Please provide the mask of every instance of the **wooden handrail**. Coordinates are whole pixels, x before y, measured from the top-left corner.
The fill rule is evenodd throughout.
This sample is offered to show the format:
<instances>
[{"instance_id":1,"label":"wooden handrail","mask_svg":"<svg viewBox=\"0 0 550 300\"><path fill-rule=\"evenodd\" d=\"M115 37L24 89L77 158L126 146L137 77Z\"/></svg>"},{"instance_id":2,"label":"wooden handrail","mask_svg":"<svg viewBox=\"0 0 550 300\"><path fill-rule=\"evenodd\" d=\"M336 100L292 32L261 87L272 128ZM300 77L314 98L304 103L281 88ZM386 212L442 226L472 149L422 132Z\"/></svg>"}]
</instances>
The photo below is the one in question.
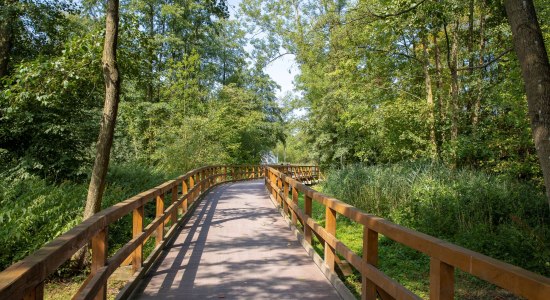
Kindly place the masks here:
<instances>
[{"instance_id":1,"label":"wooden handrail","mask_svg":"<svg viewBox=\"0 0 550 300\"><path fill-rule=\"evenodd\" d=\"M58 267L68 260L81 248L89 244L92 244L92 262L91 273L73 299L105 299L107 278L125 261L131 262L133 271L137 274L145 272L186 217L198 198L211 188L221 183L260 178L264 177L266 167L259 165L220 165L202 167L123 201L101 211L55 239L24 259L14 264L0 273L0 299L42 299L44 282L49 275L55 272ZM131 213L133 219L132 238L111 257L107 257L107 229L109 225ZM144 205L156 199L156 218L144 228ZM143 244L154 235L156 247L147 259L143 260ZM271 166L275 169L295 170L300 166ZM306 178L313 181L313 176L303 174L295 178ZM165 209L165 199L171 199L170 205ZM170 223L169 229L165 231L165 226ZM183 212L178 218L178 211ZM167 198L168 193L171 197Z\"/></svg>"},{"instance_id":2,"label":"wooden handrail","mask_svg":"<svg viewBox=\"0 0 550 300\"><path fill-rule=\"evenodd\" d=\"M518 296L530 299L550 299L550 278L545 277L515 266L416 231L400 226L382 218L366 213L337 199L327 196L312 189L276 168L267 167L265 182L273 201L283 207L282 211L288 214L291 219L295 214L303 225L304 240L311 244L312 240L312 233L317 236L325 249L324 262L330 270L334 270L336 253L342 255L362 276L362 299L376 299L377 292L383 300L387 298L400 299L419 299L419 297L386 275L376 267L378 260L378 235L381 234L388 238L430 256L430 299L454 299L454 269L456 268L507 290ZM364 226L362 258L335 237L336 223L336 214L340 214ZM312 199L326 206L325 228L311 218ZM296 203L295 198L297 193L303 193L305 202L305 213ZM289 198L289 189L292 189L292 198ZM291 210L289 215L287 208Z\"/></svg>"}]
</instances>

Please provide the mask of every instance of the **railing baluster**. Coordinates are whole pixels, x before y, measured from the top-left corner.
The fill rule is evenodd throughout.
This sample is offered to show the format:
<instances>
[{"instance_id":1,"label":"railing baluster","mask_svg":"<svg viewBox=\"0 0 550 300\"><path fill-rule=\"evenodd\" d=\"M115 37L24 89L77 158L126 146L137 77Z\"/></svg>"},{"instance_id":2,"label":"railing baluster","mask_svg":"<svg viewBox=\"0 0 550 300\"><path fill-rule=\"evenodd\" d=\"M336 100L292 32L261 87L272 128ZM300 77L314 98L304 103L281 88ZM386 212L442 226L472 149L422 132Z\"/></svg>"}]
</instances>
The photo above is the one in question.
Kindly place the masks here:
<instances>
[{"instance_id":1,"label":"railing baluster","mask_svg":"<svg viewBox=\"0 0 550 300\"><path fill-rule=\"evenodd\" d=\"M163 216L164 212L164 193L161 193L163 194L157 196L156 199L156 218ZM156 234L155 245L157 246L161 244L163 239L164 239L164 222L160 222L156 230Z\"/></svg>"},{"instance_id":2,"label":"railing baluster","mask_svg":"<svg viewBox=\"0 0 550 300\"><path fill-rule=\"evenodd\" d=\"M224 172L223 178L224 182L227 181L227 166L224 166L223 169L224 169L223 174Z\"/></svg>"},{"instance_id":3,"label":"railing baluster","mask_svg":"<svg viewBox=\"0 0 550 300\"><path fill-rule=\"evenodd\" d=\"M144 210L144 206L141 206L133 210L133 230L132 228L134 238L143 232L143 224ZM143 260L143 248L141 244L133 251L132 260L132 269L134 273L138 271L141 268Z\"/></svg>"},{"instance_id":4,"label":"railing baluster","mask_svg":"<svg viewBox=\"0 0 550 300\"><path fill-rule=\"evenodd\" d=\"M294 187L292 187L292 202L297 205L298 203L298 192L296 188ZM295 212L293 210L292 213L292 223L295 227L297 224L297 216Z\"/></svg>"},{"instance_id":5,"label":"railing baluster","mask_svg":"<svg viewBox=\"0 0 550 300\"><path fill-rule=\"evenodd\" d=\"M283 192L284 198L282 199L284 203L285 207L284 211L289 217L290 215L290 209L288 205L287 200L289 197L289 186L288 181L287 183L285 179L283 179Z\"/></svg>"},{"instance_id":6,"label":"railing baluster","mask_svg":"<svg viewBox=\"0 0 550 300\"><path fill-rule=\"evenodd\" d=\"M430 299L443 300L450 300L454 299L454 267L434 258L430 258Z\"/></svg>"},{"instance_id":7,"label":"railing baluster","mask_svg":"<svg viewBox=\"0 0 550 300\"><path fill-rule=\"evenodd\" d=\"M98 270L106 265L107 257L107 228L105 228L99 232L92 239L92 257L91 272L90 276L94 276L98 271ZM94 298L96 300L102 300L106 299L107 283L106 285L106 281L99 290Z\"/></svg>"},{"instance_id":8,"label":"railing baluster","mask_svg":"<svg viewBox=\"0 0 550 300\"><path fill-rule=\"evenodd\" d=\"M176 185L173 186L171 193L171 204L177 202L178 198L178 186ZM171 218L171 226L174 226L177 222L178 215L178 211L179 210L175 209L172 211Z\"/></svg>"},{"instance_id":9,"label":"railing baluster","mask_svg":"<svg viewBox=\"0 0 550 300\"><path fill-rule=\"evenodd\" d=\"M284 209L284 203L280 195L282 190L283 185L282 182L280 175L280 174L276 177L278 190L277 191L277 197L279 205Z\"/></svg>"},{"instance_id":10,"label":"railing baluster","mask_svg":"<svg viewBox=\"0 0 550 300\"><path fill-rule=\"evenodd\" d=\"M24 297L23 299L26 300L40 300L44 298L44 283L42 282L34 288L29 291Z\"/></svg>"},{"instance_id":11,"label":"railing baluster","mask_svg":"<svg viewBox=\"0 0 550 300\"><path fill-rule=\"evenodd\" d=\"M188 209L188 202L189 196L184 200L183 200L181 205L182 211L182 213L186 213ZM184 178L184 180L182 182L182 196L185 196L188 192L188 187L187 183Z\"/></svg>"},{"instance_id":12,"label":"railing baluster","mask_svg":"<svg viewBox=\"0 0 550 300\"><path fill-rule=\"evenodd\" d=\"M191 175L189 178L189 189L192 190L188 198L189 202L188 204L190 205L194 202L194 198L196 191L193 190L193 189L195 185L194 175Z\"/></svg>"},{"instance_id":13,"label":"railing baluster","mask_svg":"<svg viewBox=\"0 0 550 300\"><path fill-rule=\"evenodd\" d=\"M377 267L378 261L378 233L370 229L366 226L364 226L363 235L363 260L364 264L369 264ZM376 299L376 287L373 282L368 279L363 274L362 279L362 300L371 299Z\"/></svg>"},{"instance_id":14,"label":"railing baluster","mask_svg":"<svg viewBox=\"0 0 550 300\"><path fill-rule=\"evenodd\" d=\"M304 206L305 214L309 217L311 217L312 213L312 198L305 194L304 196L304 200L305 208ZM312 230L310 226L304 220L304 236L306 241L311 245L312 245Z\"/></svg>"},{"instance_id":15,"label":"railing baluster","mask_svg":"<svg viewBox=\"0 0 550 300\"><path fill-rule=\"evenodd\" d=\"M271 192L274 199L277 200L277 198L276 189L272 186L275 185L275 187L277 183L273 172L269 172L269 173L271 184L270 183L271 188Z\"/></svg>"},{"instance_id":16,"label":"railing baluster","mask_svg":"<svg viewBox=\"0 0 550 300\"><path fill-rule=\"evenodd\" d=\"M327 206L326 208L325 221L325 228L328 233L336 237L336 211L332 209ZM331 272L335 270L335 249L331 247L328 243L325 242L325 262Z\"/></svg>"}]
</instances>

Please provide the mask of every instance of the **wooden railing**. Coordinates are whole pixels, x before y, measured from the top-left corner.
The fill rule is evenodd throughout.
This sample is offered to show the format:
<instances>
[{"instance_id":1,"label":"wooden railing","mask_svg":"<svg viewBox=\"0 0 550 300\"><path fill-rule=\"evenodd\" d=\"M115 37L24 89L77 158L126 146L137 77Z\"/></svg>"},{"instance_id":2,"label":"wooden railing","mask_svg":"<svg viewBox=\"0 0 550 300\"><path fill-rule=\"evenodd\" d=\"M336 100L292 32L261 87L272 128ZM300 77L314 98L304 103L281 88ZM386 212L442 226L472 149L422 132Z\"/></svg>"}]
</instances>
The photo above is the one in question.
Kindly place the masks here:
<instances>
[{"instance_id":1,"label":"wooden railing","mask_svg":"<svg viewBox=\"0 0 550 300\"><path fill-rule=\"evenodd\" d=\"M517 267L430 236L395 224L389 221L364 212L339 200L324 195L310 188L275 168L267 167L265 183L272 200L279 205L295 226L299 221L303 227L300 229L306 242L311 244L314 234L324 248L324 262L330 271L334 271L339 254L362 275L362 286L361 295L362 299L420 299L416 295L378 269L378 241L380 235L430 256L430 299L454 299L454 281L456 268L503 288L520 297L545 300L550 299L550 279ZM336 238L336 227L337 213L363 226L363 252L361 257ZM319 225L312 217L312 200L325 205L325 227ZM304 207L300 208L297 202L301 193L304 198Z\"/></svg>"},{"instance_id":2,"label":"wooden railing","mask_svg":"<svg viewBox=\"0 0 550 300\"><path fill-rule=\"evenodd\" d=\"M174 234L192 210L198 198L215 185L226 182L263 178L266 170L265 166L210 166L197 169L157 187L144 192L103 210L57 238L29 256L0 273L0 299L42 299L44 295L44 280L85 245L91 244L91 272L73 299L105 299L107 280L122 263L131 263L135 278L121 292L118 296L127 296L135 286L136 280L146 272L158 256L166 243ZM132 239L108 258L108 226L130 213L132 217ZM145 204L155 201L155 218L144 228ZM155 247L151 254L144 261L143 256L144 243L152 236L155 240Z\"/></svg>"},{"instance_id":3,"label":"wooden railing","mask_svg":"<svg viewBox=\"0 0 550 300\"><path fill-rule=\"evenodd\" d=\"M303 183L314 183L322 178L322 175L318 166L306 166L286 164L287 165L271 165L269 166L281 172L290 177Z\"/></svg>"}]
</instances>

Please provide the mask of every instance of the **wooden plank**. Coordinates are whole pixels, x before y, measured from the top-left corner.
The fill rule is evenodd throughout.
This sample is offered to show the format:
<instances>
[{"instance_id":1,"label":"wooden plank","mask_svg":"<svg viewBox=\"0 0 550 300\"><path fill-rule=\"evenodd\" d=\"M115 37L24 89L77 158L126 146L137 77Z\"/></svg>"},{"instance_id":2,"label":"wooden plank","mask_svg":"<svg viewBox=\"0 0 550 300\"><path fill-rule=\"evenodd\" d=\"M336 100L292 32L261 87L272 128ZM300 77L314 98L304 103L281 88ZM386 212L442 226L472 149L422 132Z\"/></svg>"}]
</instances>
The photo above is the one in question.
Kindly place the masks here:
<instances>
[{"instance_id":1,"label":"wooden plank","mask_svg":"<svg viewBox=\"0 0 550 300\"><path fill-rule=\"evenodd\" d=\"M310 218L312 214L312 200L309 196L305 195L304 196L305 215ZM312 234L310 226L308 225L306 221L304 221L304 237L307 243L308 242L311 246L312 242Z\"/></svg>"},{"instance_id":2,"label":"wooden plank","mask_svg":"<svg viewBox=\"0 0 550 300\"><path fill-rule=\"evenodd\" d=\"M297 189L293 187L292 190L292 199L293 203L297 205L298 203L298 193ZM291 219L292 224L295 226L297 225L297 221L296 212L295 214L293 209Z\"/></svg>"},{"instance_id":3,"label":"wooden plank","mask_svg":"<svg viewBox=\"0 0 550 300\"><path fill-rule=\"evenodd\" d=\"M171 204L177 202L178 198L178 186L176 185L172 188L171 195ZM175 224L176 224L178 217L178 211L176 210L174 210L171 215L171 219L170 217L171 222L171 226L173 226Z\"/></svg>"},{"instance_id":4,"label":"wooden plank","mask_svg":"<svg viewBox=\"0 0 550 300\"><path fill-rule=\"evenodd\" d=\"M286 205L284 205L284 211L287 216L290 216L290 210L287 203L288 202L287 200L289 197L289 184L284 179L282 180L283 186L283 200Z\"/></svg>"},{"instance_id":5,"label":"wooden plank","mask_svg":"<svg viewBox=\"0 0 550 300\"><path fill-rule=\"evenodd\" d=\"M139 235L143 233L143 229L144 207L142 206L138 208L133 211L133 238L135 238ZM136 272L141 268L143 260L143 248L140 244L134 251L132 257L132 269L134 273Z\"/></svg>"},{"instance_id":6,"label":"wooden plank","mask_svg":"<svg viewBox=\"0 0 550 300\"><path fill-rule=\"evenodd\" d=\"M43 299L44 297L44 284L43 282L34 288L30 289L24 297L23 299L26 300L36 300Z\"/></svg>"},{"instance_id":7,"label":"wooden plank","mask_svg":"<svg viewBox=\"0 0 550 300\"><path fill-rule=\"evenodd\" d=\"M363 259L365 263L376 267L378 263L378 233L370 229L366 226L364 226L363 235ZM377 291L375 284L364 275L362 277L362 300L371 299L376 299Z\"/></svg>"},{"instance_id":8,"label":"wooden plank","mask_svg":"<svg viewBox=\"0 0 550 300\"><path fill-rule=\"evenodd\" d=\"M156 201L156 217L158 218L163 216L164 212L164 194L157 196ZM157 246L161 244L163 239L164 239L164 224L162 224L157 227L156 231L155 244Z\"/></svg>"},{"instance_id":9,"label":"wooden plank","mask_svg":"<svg viewBox=\"0 0 550 300\"><path fill-rule=\"evenodd\" d=\"M450 300L454 299L454 267L434 258L430 258L430 299L435 300Z\"/></svg>"},{"instance_id":10,"label":"wooden plank","mask_svg":"<svg viewBox=\"0 0 550 300\"><path fill-rule=\"evenodd\" d=\"M327 207L325 215L325 229L330 235L336 236L336 211L333 210ZM335 249L327 243L325 247L325 254L324 259L326 264L330 271L334 272L335 264Z\"/></svg>"},{"instance_id":11,"label":"wooden plank","mask_svg":"<svg viewBox=\"0 0 550 300\"><path fill-rule=\"evenodd\" d=\"M223 298L228 299L240 298L253 299L292 299L309 298L340 299L332 286L295 239L291 231L287 230L288 226L273 207L261 184L249 182L223 186L208 195L199 205L194 217L188 223L174 243L173 248L168 248L166 259L154 268L144 283L144 293L135 295L134 299L150 297L161 299L169 298L198 299ZM253 219L255 224L272 224L260 230L250 222ZM232 201L218 201L222 189L231 196L226 195L221 197ZM235 255L236 249L244 249L246 255ZM251 267L259 266L261 273L249 271ZM219 245L213 252L210 245ZM183 255L181 248L190 250ZM271 237L268 242L263 238L267 236ZM268 252L263 245L270 247ZM226 214L229 210L235 214ZM172 269L168 266L179 266ZM208 227L208 235L204 232ZM198 225L199 231L194 230ZM258 247L259 240L262 246ZM229 233L231 238L227 239Z\"/></svg>"},{"instance_id":12,"label":"wooden plank","mask_svg":"<svg viewBox=\"0 0 550 300\"><path fill-rule=\"evenodd\" d=\"M189 188L191 189L190 196L188 199L189 204L192 204L194 200L195 196L194 188L195 186L195 181L192 175L190 178L189 176Z\"/></svg>"},{"instance_id":13,"label":"wooden plank","mask_svg":"<svg viewBox=\"0 0 550 300\"><path fill-rule=\"evenodd\" d=\"M91 273L91 277L97 274L99 269L103 268L106 264L107 258L107 228L101 230L97 235L92 238L92 256ZM107 283L106 281L100 283L97 290L94 290L95 297L93 298L96 300L102 300L106 299Z\"/></svg>"},{"instance_id":14,"label":"wooden plank","mask_svg":"<svg viewBox=\"0 0 550 300\"><path fill-rule=\"evenodd\" d=\"M187 195L188 193L188 186L186 180L182 181L182 195ZM182 209L182 213L183 213L187 212L188 208L188 198L186 197L184 201L183 201L181 205Z\"/></svg>"}]
</instances>

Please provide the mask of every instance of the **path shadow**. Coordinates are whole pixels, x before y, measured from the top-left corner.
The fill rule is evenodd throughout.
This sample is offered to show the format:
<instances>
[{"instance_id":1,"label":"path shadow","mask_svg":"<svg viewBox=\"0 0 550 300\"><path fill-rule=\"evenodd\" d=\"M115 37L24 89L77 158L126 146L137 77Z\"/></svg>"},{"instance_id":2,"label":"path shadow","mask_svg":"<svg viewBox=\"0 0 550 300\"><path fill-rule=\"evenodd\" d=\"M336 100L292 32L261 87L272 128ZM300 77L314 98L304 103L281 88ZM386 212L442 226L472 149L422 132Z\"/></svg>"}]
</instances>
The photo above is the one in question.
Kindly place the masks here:
<instances>
[{"instance_id":1,"label":"path shadow","mask_svg":"<svg viewBox=\"0 0 550 300\"><path fill-rule=\"evenodd\" d=\"M338 295L304 251L269 200L261 180L243 183L226 184L213 189L199 205L194 215L183 229L174 243L162 254L160 263L145 277L138 293L140 299L164 298L169 299L304 299L339 299ZM208 236L211 231L216 231L214 235Z\"/></svg>"}]
</instances>

